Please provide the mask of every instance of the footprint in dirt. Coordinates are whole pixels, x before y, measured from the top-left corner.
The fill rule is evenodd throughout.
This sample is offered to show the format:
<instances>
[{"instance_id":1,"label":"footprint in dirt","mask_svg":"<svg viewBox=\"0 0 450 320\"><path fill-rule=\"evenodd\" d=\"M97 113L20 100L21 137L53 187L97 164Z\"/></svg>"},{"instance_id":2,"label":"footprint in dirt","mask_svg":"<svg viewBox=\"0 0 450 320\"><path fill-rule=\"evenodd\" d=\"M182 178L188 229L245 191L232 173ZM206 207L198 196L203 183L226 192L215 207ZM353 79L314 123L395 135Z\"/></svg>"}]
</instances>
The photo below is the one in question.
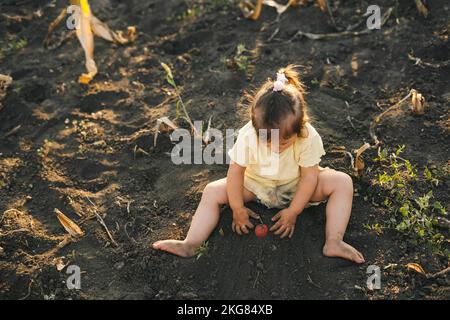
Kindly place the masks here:
<instances>
[{"instance_id":1,"label":"footprint in dirt","mask_svg":"<svg viewBox=\"0 0 450 320\"><path fill-rule=\"evenodd\" d=\"M127 99L130 95L124 91L103 91L87 95L82 98L79 107L80 111L90 113L98 111L103 109L107 106L114 106L121 103L121 100Z\"/></svg>"},{"instance_id":2,"label":"footprint in dirt","mask_svg":"<svg viewBox=\"0 0 450 320\"><path fill-rule=\"evenodd\" d=\"M103 164L88 160L85 160L78 164L79 169L79 173L82 179L90 181L99 178L104 172L112 170L111 169L111 168Z\"/></svg>"}]
</instances>

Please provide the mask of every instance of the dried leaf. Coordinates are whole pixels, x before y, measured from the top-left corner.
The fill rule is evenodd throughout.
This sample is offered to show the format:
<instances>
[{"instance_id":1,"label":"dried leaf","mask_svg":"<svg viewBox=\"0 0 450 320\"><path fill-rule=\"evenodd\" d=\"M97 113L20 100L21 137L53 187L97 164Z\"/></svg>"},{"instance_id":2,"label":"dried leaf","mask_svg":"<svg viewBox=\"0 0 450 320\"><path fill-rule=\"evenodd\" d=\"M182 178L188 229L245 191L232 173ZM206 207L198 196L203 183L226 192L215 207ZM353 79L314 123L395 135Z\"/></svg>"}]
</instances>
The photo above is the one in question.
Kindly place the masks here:
<instances>
[{"instance_id":1,"label":"dried leaf","mask_svg":"<svg viewBox=\"0 0 450 320\"><path fill-rule=\"evenodd\" d=\"M417 9L421 15L422 15L426 18L428 15L428 10L422 2L421 0L415 0L416 5Z\"/></svg>"},{"instance_id":2,"label":"dried leaf","mask_svg":"<svg viewBox=\"0 0 450 320\"><path fill-rule=\"evenodd\" d=\"M124 37L120 31L116 32L112 31L108 26L108 25L99 20L98 18L93 15L92 14L90 18L91 26L92 30L96 36L100 37L108 41L117 43L122 45L126 44L135 40L136 35L136 31L135 27L128 27L128 32L127 37Z\"/></svg>"},{"instance_id":3,"label":"dried leaf","mask_svg":"<svg viewBox=\"0 0 450 320\"><path fill-rule=\"evenodd\" d=\"M64 257L58 257L53 260L54 265L55 264L57 271L62 271L68 264L68 262L65 262L63 258Z\"/></svg>"},{"instance_id":4,"label":"dried leaf","mask_svg":"<svg viewBox=\"0 0 450 320\"><path fill-rule=\"evenodd\" d=\"M292 1L289 1L286 5L282 5L276 2L277 1L269 0L264 0L263 3L268 6L274 7L279 15L280 15L286 11L289 7L290 6Z\"/></svg>"},{"instance_id":5,"label":"dried leaf","mask_svg":"<svg viewBox=\"0 0 450 320\"><path fill-rule=\"evenodd\" d=\"M412 92L412 109L413 113L418 114L422 114L424 113L425 103L425 98L420 93L413 89Z\"/></svg>"},{"instance_id":6,"label":"dried leaf","mask_svg":"<svg viewBox=\"0 0 450 320\"><path fill-rule=\"evenodd\" d=\"M156 130L154 137L154 146L156 146L158 134L159 134L162 124L164 124L170 128L174 130L178 128L178 126L171 121L168 117L164 117L157 119L157 123L155 128Z\"/></svg>"},{"instance_id":7,"label":"dried leaf","mask_svg":"<svg viewBox=\"0 0 450 320\"><path fill-rule=\"evenodd\" d=\"M423 269L419 264L415 263L409 263L405 266L409 269L411 269L415 271L424 275L426 275L425 271Z\"/></svg>"},{"instance_id":8,"label":"dried leaf","mask_svg":"<svg viewBox=\"0 0 450 320\"><path fill-rule=\"evenodd\" d=\"M60 211L59 209L55 208L54 211L56 214L59 221L67 232L72 236L75 237L83 236L85 234L84 233L79 226Z\"/></svg>"}]
</instances>

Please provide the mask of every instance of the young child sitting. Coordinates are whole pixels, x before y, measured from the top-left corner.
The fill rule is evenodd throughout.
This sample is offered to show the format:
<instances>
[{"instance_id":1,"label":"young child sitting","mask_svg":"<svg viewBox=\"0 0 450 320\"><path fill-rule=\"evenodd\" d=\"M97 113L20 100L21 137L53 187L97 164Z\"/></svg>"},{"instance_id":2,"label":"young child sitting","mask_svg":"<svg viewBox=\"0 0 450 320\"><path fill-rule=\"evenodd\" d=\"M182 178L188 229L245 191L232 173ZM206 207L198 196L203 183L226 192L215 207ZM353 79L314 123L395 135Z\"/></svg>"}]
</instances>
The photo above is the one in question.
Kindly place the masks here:
<instances>
[{"instance_id":1,"label":"young child sitting","mask_svg":"<svg viewBox=\"0 0 450 320\"><path fill-rule=\"evenodd\" d=\"M182 240L164 240L155 242L152 248L190 258L208 237L217 225L220 217L220 206L225 204L231 207L233 214L232 230L240 235L247 234L254 226L249 218L258 218L257 214L245 207L245 202L258 201L268 207L282 209L271 219L276 223L269 229L282 238L293 236L297 217L309 206L326 202L326 218L325 243L323 247L323 255L330 257L338 257L350 260L356 263L365 263L362 253L342 240L351 214L353 195L353 184L350 176L342 172L318 166L322 157L325 153L320 135L308 121L307 106L304 99L305 89L294 67L290 65L278 71L276 81L269 80L256 92L251 102L251 120L239 132L236 143L229 152L231 160L226 178L215 181L206 185L186 238Z\"/></svg>"}]
</instances>

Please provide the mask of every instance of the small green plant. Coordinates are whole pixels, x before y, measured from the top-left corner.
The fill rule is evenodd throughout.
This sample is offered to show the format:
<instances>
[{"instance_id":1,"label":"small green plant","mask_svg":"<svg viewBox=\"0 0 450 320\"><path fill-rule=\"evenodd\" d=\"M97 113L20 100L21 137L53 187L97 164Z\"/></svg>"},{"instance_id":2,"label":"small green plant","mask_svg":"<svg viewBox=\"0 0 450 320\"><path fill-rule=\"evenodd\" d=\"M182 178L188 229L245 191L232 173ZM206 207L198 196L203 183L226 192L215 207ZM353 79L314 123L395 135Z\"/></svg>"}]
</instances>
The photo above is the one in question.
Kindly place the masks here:
<instances>
[{"instance_id":1,"label":"small green plant","mask_svg":"<svg viewBox=\"0 0 450 320\"><path fill-rule=\"evenodd\" d=\"M425 165L424 172L424 176L428 182L429 182L435 185L436 186L438 186L439 182L439 181L434 175L430 169L426 166Z\"/></svg>"},{"instance_id":2,"label":"small green plant","mask_svg":"<svg viewBox=\"0 0 450 320\"><path fill-rule=\"evenodd\" d=\"M67 258L71 261L72 261L72 262L76 260L76 252L77 251L73 250L71 252L67 254Z\"/></svg>"},{"instance_id":3,"label":"small green plant","mask_svg":"<svg viewBox=\"0 0 450 320\"><path fill-rule=\"evenodd\" d=\"M27 46L28 42L26 39L19 39L15 41L14 40L10 41L6 44L4 42L0 42L0 61L6 57L6 56L20 52L21 50Z\"/></svg>"},{"instance_id":4,"label":"small green plant","mask_svg":"<svg viewBox=\"0 0 450 320\"><path fill-rule=\"evenodd\" d=\"M201 258L199 257L205 256L208 251L208 241L206 241L196 250L195 255L196 253L196 258L197 260Z\"/></svg>"},{"instance_id":5,"label":"small green plant","mask_svg":"<svg viewBox=\"0 0 450 320\"><path fill-rule=\"evenodd\" d=\"M250 60L251 57L247 54L251 51L247 49L246 49L245 45L241 43L242 44L238 44L234 58L234 60L239 70L244 72L247 73L251 61Z\"/></svg>"},{"instance_id":6,"label":"small green plant","mask_svg":"<svg viewBox=\"0 0 450 320\"><path fill-rule=\"evenodd\" d=\"M384 232L382 231L383 227L380 224L376 223L371 225L369 224L363 224L363 227L368 230L376 232L377 235L380 235Z\"/></svg>"},{"instance_id":7,"label":"small green plant","mask_svg":"<svg viewBox=\"0 0 450 320\"><path fill-rule=\"evenodd\" d=\"M185 104L181 96L181 91L177 85L174 79L172 72L170 68L167 64L163 63L161 63L161 65L165 71L166 73L166 81L175 89L175 93L177 97L176 110L177 117L179 117L183 111L184 115L180 116L185 119L189 124L194 131L195 127L190 117Z\"/></svg>"},{"instance_id":8,"label":"small green plant","mask_svg":"<svg viewBox=\"0 0 450 320\"><path fill-rule=\"evenodd\" d=\"M14 84L13 92L17 95L21 95L23 91L23 85L19 82L15 83ZM0 59L1 61L1 57Z\"/></svg>"},{"instance_id":9,"label":"small green plant","mask_svg":"<svg viewBox=\"0 0 450 320\"><path fill-rule=\"evenodd\" d=\"M426 166L421 177L419 175L416 166L412 165L410 161L400 156L406 147L403 145L397 148L394 152L389 153L387 149L382 150L378 149L378 156L373 160L379 162L381 171L377 174L374 184L381 188L381 195L384 197L383 204L389 214L388 225L399 231L411 237L411 241L415 244L426 243L435 253L449 255L449 251L444 248L446 237L441 233L437 227L438 223L437 218L441 216L447 216L446 208L438 201L434 200L433 191L430 190L423 194L417 196L414 187L414 183L426 182L430 182L436 187L440 181L436 178ZM372 230L375 226L364 226Z\"/></svg>"}]
</instances>

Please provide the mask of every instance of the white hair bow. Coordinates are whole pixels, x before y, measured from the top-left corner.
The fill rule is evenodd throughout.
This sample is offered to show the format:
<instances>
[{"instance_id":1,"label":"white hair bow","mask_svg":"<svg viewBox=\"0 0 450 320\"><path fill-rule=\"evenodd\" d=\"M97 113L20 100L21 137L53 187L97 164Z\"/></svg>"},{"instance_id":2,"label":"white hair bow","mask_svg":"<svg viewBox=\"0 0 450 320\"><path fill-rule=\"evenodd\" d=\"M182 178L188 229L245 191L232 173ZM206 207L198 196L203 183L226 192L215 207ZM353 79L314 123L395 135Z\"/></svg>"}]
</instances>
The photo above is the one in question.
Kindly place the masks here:
<instances>
[{"instance_id":1,"label":"white hair bow","mask_svg":"<svg viewBox=\"0 0 450 320\"><path fill-rule=\"evenodd\" d=\"M284 72L279 72L281 73L277 73L277 78L275 82L274 81L273 91L282 91L285 85L288 81L288 80L285 75Z\"/></svg>"}]
</instances>

